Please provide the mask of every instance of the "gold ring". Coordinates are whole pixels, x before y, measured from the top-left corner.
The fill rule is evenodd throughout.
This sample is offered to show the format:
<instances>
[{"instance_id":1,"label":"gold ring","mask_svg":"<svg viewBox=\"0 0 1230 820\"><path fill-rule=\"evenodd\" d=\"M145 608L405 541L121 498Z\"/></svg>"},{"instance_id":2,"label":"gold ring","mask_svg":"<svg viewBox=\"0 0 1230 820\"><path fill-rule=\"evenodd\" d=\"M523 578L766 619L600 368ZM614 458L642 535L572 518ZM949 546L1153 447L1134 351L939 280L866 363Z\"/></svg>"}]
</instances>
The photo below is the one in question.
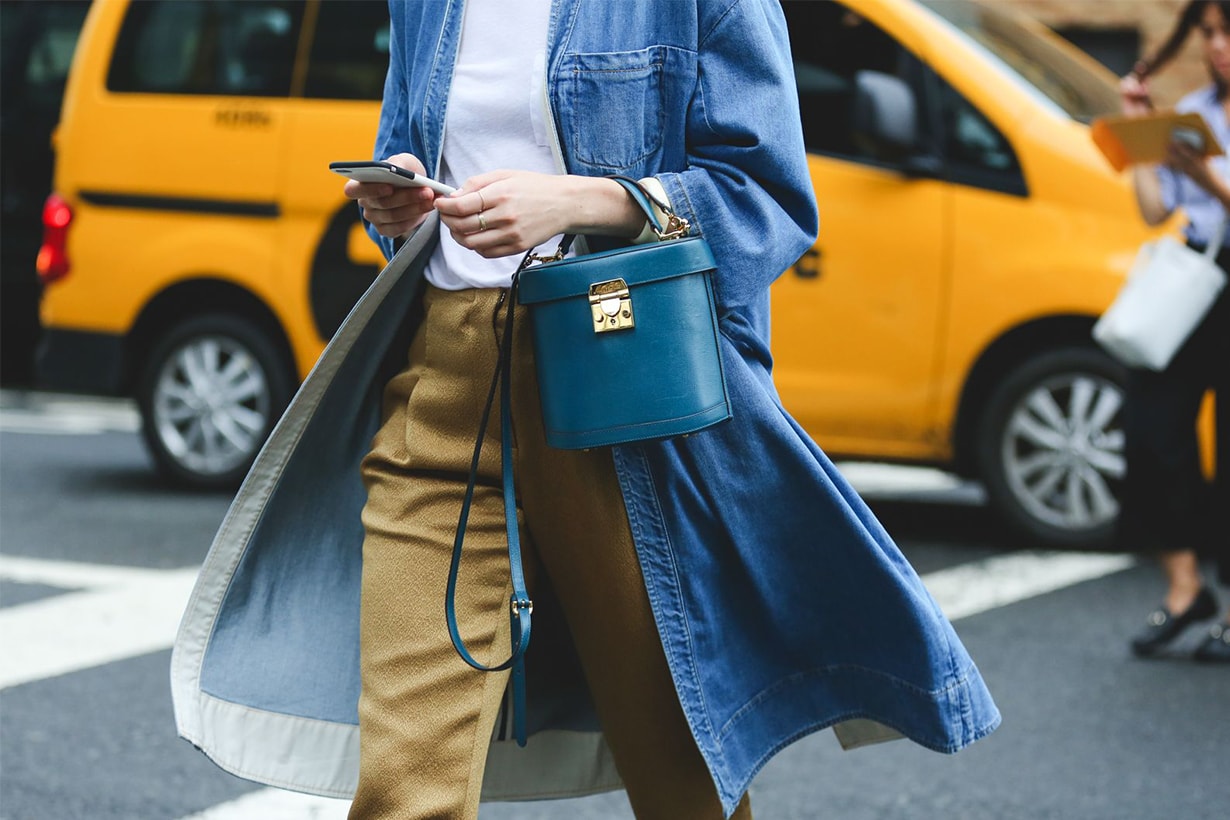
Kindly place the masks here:
<instances>
[{"instance_id":1,"label":"gold ring","mask_svg":"<svg viewBox=\"0 0 1230 820\"><path fill-rule=\"evenodd\" d=\"M485 231L487 228L481 209L477 214L479 229L479 231Z\"/></svg>"},{"instance_id":2,"label":"gold ring","mask_svg":"<svg viewBox=\"0 0 1230 820\"><path fill-rule=\"evenodd\" d=\"M480 198L480 207L479 212L481 213L485 208L485 200L483 196L481 191L475 191Z\"/></svg>"}]
</instances>

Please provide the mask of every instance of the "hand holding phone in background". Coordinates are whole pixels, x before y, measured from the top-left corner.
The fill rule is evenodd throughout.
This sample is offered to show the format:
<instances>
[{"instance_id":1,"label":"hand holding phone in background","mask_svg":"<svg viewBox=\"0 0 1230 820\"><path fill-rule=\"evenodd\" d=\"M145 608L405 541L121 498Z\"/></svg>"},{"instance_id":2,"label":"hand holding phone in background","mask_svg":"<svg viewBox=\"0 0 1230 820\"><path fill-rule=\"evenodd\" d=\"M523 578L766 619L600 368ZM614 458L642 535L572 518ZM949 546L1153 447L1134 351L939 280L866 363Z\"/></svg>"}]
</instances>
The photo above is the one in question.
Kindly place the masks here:
<instances>
[{"instance_id":1,"label":"hand holding phone in background","mask_svg":"<svg viewBox=\"0 0 1230 820\"><path fill-rule=\"evenodd\" d=\"M1194 112L1181 113L1168 110L1134 115L1110 115L1097 118L1091 124L1090 133L1095 143L1118 172L1138 164L1169 163L1174 162L1173 149L1175 143L1186 148L1191 160L1202 160L1209 156L1220 155L1224 152L1215 135L1201 114Z\"/></svg>"},{"instance_id":2,"label":"hand holding phone in background","mask_svg":"<svg viewBox=\"0 0 1230 820\"><path fill-rule=\"evenodd\" d=\"M1181 126L1176 126L1171 132L1171 140L1178 143L1189 146L1193 150L1203 154L1206 142L1202 134L1197 130L1189 127Z\"/></svg>"}]
</instances>

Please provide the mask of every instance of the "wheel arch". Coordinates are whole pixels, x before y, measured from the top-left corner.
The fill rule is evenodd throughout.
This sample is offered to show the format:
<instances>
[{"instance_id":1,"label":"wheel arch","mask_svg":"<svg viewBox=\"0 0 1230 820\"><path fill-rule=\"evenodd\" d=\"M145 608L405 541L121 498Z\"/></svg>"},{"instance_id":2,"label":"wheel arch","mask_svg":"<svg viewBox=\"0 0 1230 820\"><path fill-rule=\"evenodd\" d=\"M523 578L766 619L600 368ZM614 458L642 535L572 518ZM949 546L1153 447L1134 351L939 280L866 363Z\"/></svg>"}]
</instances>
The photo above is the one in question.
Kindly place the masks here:
<instances>
[{"instance_id":1,"label":"wheel arch","mask_svg":"<svg viewBox=\"0 0 1230 820\"><path fill-rule=\"evenodd\" d=\"M977 474L976 446L978 427L997 384L1005 375L1031 357L1047 350L1073 346L1094 347L1091 331L1097 317L1073 314L1042 317L1014 327L987 346L971 369L963 387L957 410L953 440L954 468L961 476L972 477Z\"/></svg>"},{"instance_id":2,"label":"wheel arch","mask_svg":"<svg viewBox=\"0 0 1230 820\"><path fill-rule=\"evenodd\" d=\"M131 394L135 389L146 361L158 339L170 328L193 317L214 313L221 313L240 317L251 322L265 332L276 347L282 363L296 385L298 380L294 356L290 341L278 317L266 303L250 291L229 281L208 275L178 282L160 292L143 307L125 341L124 389Z\"/></svg>"}]
</instances>

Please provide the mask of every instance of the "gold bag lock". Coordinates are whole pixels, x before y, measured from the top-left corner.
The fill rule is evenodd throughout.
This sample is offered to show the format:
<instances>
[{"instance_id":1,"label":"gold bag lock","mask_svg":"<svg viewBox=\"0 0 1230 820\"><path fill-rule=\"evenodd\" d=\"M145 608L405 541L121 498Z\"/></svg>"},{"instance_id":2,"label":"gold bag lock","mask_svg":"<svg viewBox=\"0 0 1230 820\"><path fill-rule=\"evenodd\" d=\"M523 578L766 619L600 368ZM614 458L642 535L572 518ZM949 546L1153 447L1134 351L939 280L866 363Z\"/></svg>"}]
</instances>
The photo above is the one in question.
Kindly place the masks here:
<instances>
[{"instance_id":1,"label":"gold bag lock","mask_svg":"<svg viewBox=\"0 0 1230 820\"><path fill-rule=\"evenodd\" d=\"M630 329L635 326L630 293L625 281L621 278L592 284L589 289L589 299L595 333L599 333Z\"/></svg>"}]
</instances>

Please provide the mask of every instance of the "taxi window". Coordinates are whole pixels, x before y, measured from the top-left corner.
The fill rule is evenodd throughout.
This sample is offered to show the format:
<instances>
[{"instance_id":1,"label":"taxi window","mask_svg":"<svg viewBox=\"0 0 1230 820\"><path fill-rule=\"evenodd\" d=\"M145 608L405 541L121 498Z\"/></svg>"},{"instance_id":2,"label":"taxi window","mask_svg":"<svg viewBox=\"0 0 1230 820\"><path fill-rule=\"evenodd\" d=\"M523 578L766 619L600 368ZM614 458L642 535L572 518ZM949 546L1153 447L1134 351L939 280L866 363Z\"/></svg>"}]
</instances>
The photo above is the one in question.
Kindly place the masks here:
<instances>
[{"instance_id":1,"label":"taxi window","mask_svg":"<svg viewBox=\"0 0 1230 820\"><path fill-rule=\"evenodd\" d=\"M789 29L805 142L808 151L881 167L907 167L908 172L934 176L957 183L1019 195L1026 194L1026 184L1014 149L1004 134L956 89L884 30L840 2L783 2ZM856 75L865 70L896 77L909 87L916 101L916 143L906 155L888 154L872 141L860 138L852 124Z\"/></svg>"},{"instance_id":2,"label":"taxi window","mask_svg":"<svg viewBox=\"0 0 1230 820\"><path fill-rule=\"evenodd\" d=\"M1023 173L1016 154L1007 138L971 103L954 88L937 75L932 75L938 93L934 94L941 123L942 148L947 178L951 181L1026 196L1027 190Z\"/></svg>"},{"instance_id":3,"label":"taxi window","mask_svg":"<svg viewBox=\"0 0 1230 820\"><path fill-rule=\"evenodd\" d=\"M908 80L917 75L914 58L887 33L841 3L787 2L783 6L789 30L806 146L810 151L867 160L877 160L874 149L856 139L851 120L855 91L855 75L860 71L874 71Z\"/></svg>"},{"instance_id":4,"label":"taxi window","mask_svg":"<svg viewBox=\"0 0 1230 820\"><path fill-rule=\"evenodd\" d=\"M1120 103L1115 78L1091 60L1085 58L1040 24L1012 10L966 0L922 0L923 4L988 55L1010 76L1029 92L1073 118L1086 123L1098 116L1118 112Z\"/></svg>"},{"instance_id":5,"label":"taxi window","mask_svg":"<svg viewBox=\"0 0 1230 820\"><path fill-rule=\"evenodd\" d=\"M304 4L295 0L148 0L132 3L119 35L107 79L107 89L118 92L262 96L288 96L290 88Z\"/></svg>"},{"instance_id":6,"label":"taxi window","mask_svg":"<svg viewBox=\"0 0 1230 820\"><path fill-rule=\"evenodd\" d=\"M386 0L321 0L304 88L304 96L311 98L368 100L377 100L381 98L389 60L389 14Z\"/></svg>"},{"instance_id":7,"label":"taxi window","mask_svg":"<svg viewBox=\"0 0 1230 820\"><path fill-rule=\"evenodd\" d=\"M80 29L89 6L89 2L14 2L10 0L0 0L0 103L5 113L5 134L10 135L9 127L24 131L35 130L32 123L22 121L36 111L40 120L57 118L63 91Z\"/></svg>"}]
</instances>

